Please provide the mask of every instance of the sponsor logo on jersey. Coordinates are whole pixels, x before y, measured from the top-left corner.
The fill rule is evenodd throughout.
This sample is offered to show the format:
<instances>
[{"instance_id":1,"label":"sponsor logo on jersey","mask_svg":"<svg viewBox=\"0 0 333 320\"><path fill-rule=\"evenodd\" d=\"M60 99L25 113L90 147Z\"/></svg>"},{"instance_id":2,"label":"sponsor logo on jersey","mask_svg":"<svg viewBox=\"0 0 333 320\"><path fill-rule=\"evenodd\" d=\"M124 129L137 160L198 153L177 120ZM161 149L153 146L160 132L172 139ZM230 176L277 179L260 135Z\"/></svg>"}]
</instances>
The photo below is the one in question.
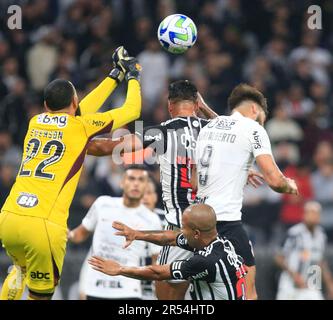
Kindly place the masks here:
<instances>
[{"instance_id":1,"label":"sponsor logo on jersey","mask_svg":"<svg viewBox=\"0 0 333 320\"><path fill-rule=\"evenodd\" d=\"M191 277L193 280L200 279L204 277L208 276L208 270L206 270L204 271L199 273Z\"/></svg>"},{"instance_id":2,"label":"sponsor logo on jersey","mask_svg":"<svg viewBox=\"0 0 333 320\"><path fill-rule=\"evenodd\" d=\"M263 148L262 147L262 145L261 140L259 136L258 131L254 131L253 134L254 144L254 148L257 149Z\"/></svg>"},{"instance_id":3,"label":"sponsor logo on jersey","mask_svg":"<svg viewBox=\"0 0 333 320\"><path fill-rule=\"evenodd\" d=\"M38 271L34 272L34 271L30 273L30 275L31 279L38 280L47 279L45 280L50 280L50 273L45 273Z\"/></svg>"},{"instance_id":4,"label":"sponsor logo on jersey","mask_svg":"<svg viewBox=\"0 0 333 320\"><path fill-rule=\"evenodd\" d=\"M160 133L156 135L145 135L144 138L145 141L161 141L162 139L162 133Z\"/></svg>"},{"instance_id":5,"label":"sponsor logo on jersey","mask_svg":"<svg viewBox=\"0 0 333 320\"><path fill-rule=\"evenodd\" d=\"M182 134L181 133L180 140L182 144L186 149L195 150L196 146L196 139L186 132Z\"/></svg>"},{"instance_id":6,"label":"sponsor logo on jersey","mask_svg":"<svg viewBox=\"0 0 333 320\"><path fill-rule=\"evenodd\" d=\"M92 125L99 127L100 127L104 126L106 122L104 121L99 121L93 120L92 123Z\"/></svg>"},{"instance_id":7,"label":"sponsor logo on jersey","mask_svg":"<svg viewBox=\"0 0 333 320\"><path fill-rule=\"evenodd\" d=\"M225 130L231 130L234 125L235 125L236 121L234 120L230 120L226 118L221 118L223 119L218 118L217 119L210 122L207 126L208 128L212 128L215 127L216 129Z\"/></svg>"},{"instance_id":8,"label":"sponsor logo on jersey","mask_svg":"<svg viewBox=\"0 0 333 320\"><path fill-rule=\"evenodd\" d=\"M109 288L123 288L123 287L120 281L106 280L105 280L100 279L96 280L96 287Z\"/></svg>"},{"instance_id":9,"label":"sponsor logo on jersey","mask_svg":"<svg viewBox=\"0 0 333 320\"><path fill-rule=\"evenodd\" d=\"M38 198L36 195L32 194L25 193L21 193L17 199L17 204L21 206L21 207L30 208L35 207L38 203Z\"/></svg>"},{"instance_id":10,"label":"sponsor logo on jersey","mask_svg":"<svg viewBox=\"0 0 333 320\"><path fill-rule=\"evenodd\" d=\"M43 113L45 114L40 114L37 119L37 123L47 125L54 125L58 127L59 128L67 127L68 117L67 115L60 115L48 116L50 115Z\"/></svg>"}]
</instances>

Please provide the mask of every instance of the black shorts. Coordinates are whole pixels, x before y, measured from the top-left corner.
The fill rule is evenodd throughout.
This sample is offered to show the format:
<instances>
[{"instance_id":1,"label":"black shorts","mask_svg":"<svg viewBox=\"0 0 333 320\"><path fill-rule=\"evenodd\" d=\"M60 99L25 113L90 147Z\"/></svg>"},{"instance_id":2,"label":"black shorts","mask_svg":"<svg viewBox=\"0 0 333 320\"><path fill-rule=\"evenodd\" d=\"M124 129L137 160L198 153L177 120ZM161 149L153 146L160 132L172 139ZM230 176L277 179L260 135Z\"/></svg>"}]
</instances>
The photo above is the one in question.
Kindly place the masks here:
<instances>
[{"instance_id":1,"label":"black shorts","mask_svg":"<svg viewBox=\"0 0 333 320\"><path fill-rule=\"evenodd\" d=\"M236 251L244 260L245 265L250 266L255 266L255 260L252 245L244 228L241 221L217 221L217 229L219 236L224 237L231 241Z\"/></svg>"}]
</instances>

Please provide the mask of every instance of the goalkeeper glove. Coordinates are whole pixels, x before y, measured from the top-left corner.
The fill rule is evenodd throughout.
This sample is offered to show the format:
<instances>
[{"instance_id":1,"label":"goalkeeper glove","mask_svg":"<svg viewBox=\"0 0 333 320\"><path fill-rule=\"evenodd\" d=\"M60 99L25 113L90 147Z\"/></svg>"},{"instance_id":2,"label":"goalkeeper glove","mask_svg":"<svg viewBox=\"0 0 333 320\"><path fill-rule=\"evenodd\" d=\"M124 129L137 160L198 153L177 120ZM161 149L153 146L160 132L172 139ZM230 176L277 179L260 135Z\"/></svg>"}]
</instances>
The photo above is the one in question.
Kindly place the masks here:
<instances>
[{"instance_id":1,"label":"goalkeeper glove","mask_svg":"<svg viewBox=\"0 0 333 320\"><path fill-rule=\"evenodd\" d=\"M116 81L118 84L123 81L124 77L124 72L120 69L115 66L115 62L114 64L114 67L110 72L108 76Z\"/></svg>"},{"instance_id":2,"label":"goalkeeper glove","mask_svg":"<svg viewBox=\"0 0 333 320\"><path fill-rule=\"evenodd\" d=\"M141 65L139 64L137 59L133 57L129 57L127 50L122 46L119 46L115 51L112 56L113 59L116 65L125 75L126 80L135 79L139 81L140 79L140 73L142 69Z\"/></svg>"}]
</instances>

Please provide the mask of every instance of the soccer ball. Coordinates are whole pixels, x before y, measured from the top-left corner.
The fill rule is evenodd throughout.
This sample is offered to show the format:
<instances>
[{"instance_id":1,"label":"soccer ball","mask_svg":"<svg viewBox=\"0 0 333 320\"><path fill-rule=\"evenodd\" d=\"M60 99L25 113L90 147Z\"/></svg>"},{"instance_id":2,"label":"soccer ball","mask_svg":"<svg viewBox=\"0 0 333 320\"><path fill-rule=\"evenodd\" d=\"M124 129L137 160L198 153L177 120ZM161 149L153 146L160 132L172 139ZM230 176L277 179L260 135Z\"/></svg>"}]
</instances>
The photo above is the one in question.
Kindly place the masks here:
<instances>
[{"instance_id":1,"label":"soccer ball","mask_svg":"<svg viewBox=\"0 0 333 320\"><path fill-rule=\"evenodd\" d=\"M164 49L171 53L177 54L181 54L190 48L195 44L197 37L197 30L195 25L193 21L188 17L182 14L174 14L166 17L160 24L158 30L158 37L159 41Z\"/></svg>"}]
</instances>

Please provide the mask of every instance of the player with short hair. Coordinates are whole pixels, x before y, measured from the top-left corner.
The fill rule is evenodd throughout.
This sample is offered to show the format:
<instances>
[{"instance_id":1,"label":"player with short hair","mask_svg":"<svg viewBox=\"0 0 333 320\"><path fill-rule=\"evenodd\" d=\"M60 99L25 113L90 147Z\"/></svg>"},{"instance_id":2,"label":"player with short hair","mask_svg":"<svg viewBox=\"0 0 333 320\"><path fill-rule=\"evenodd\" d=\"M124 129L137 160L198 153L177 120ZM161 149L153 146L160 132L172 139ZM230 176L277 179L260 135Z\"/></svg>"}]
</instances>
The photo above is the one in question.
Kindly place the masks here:
<instances>
[{"instance_id":1,"label":"player with short hair","mask_svg":"<svg viewBox=\"0 0 333 320\"><path fill-rule=\"evenodd\" d=\"M111 154L115 146L121 143L125 144L124 150L153 149L156 153L160 168L162 191L162 197L167 224L166 228L170 230L181 230L181 216L186 207L193 203L195 198L195 191L191 184L191 169L194 161L193 157L198 133L210 121L196 116L199 110L208 118L214 118L218 115L207 106L194 84L187 80L174 81L169 86L168 109L172 119L158 125L144 128L142 133L138 132L134 135L125 136L119 141L101 138L95 139L90 142L88 148L88 154L99 156ZM170 281L156 282L156 292L159 299L166 300L183 300L188 286L188 281L171 279ZM177 247L167 245L162 248L159 260L159 264L165 264L176 259L187 259L192 253ZM249 182L255 186L261 183L254 177L259 175L255 172L249 172Z\"/></svg>"},{"instance_id":2,"label":"player with short hair","mask_svg":"<svg viewBox=\"0 0 333 320\"><path fill-rule=\"evenodd\" d=\"M154 265L142 267L135 267L122 264L115 261L96 256L92 257L88 261L93 267L96 270L112 276L121 275L128 277L139 279L164 280L169 279L186 279L191 281L191 297L195 300L244 300L246 297L246 288L244 278L246 270L241 257L237 255L230 241L219 237L216 228L216 215L214 211L210 206L203 204L190 205L183 213L182 218L182 231L146 231L134 230L119 222L114 222L113 226L118 230L117 235L125 236L126 240L126 248L135 240L142 240L161 245L165 245L178 246L187 250L194 251L194 255L188 259L183 259L175 260L163 265Z\"/></svg>"},{"instance_id":3,"label":"player with short hair","mask_svg":"<svg viewBox=\"0 0 333 320\"><path fill-rule=\"evenodd\" d=\"M283 246L275 257L275 261L278 267L282 269L278 285L277 300L323 300L322 285L321 280L322 278L329 297L333 298L333 278L327 263L325 256L327 237L323 229L320 225L321 205L315 201L310 201L305 203L303 221L295 225L288 230Z\"/></svg>"},{"instance_id":4,"label":"player with short hair","mask_svg":"<svg viewBox=\"0 0 333 320\"><path fill-rule=\"evenodd\" d=\"M249 270L247 278L248 299L257 299L255 287L255 262L251 244L241 222L241 212L244 186L247 182L249 169L255 160L265 180L272 189L278 192L296 194L298 193L297 187L294 181L284 176L275 163L271 150L269 138L263 126L267 113L267 105L265 97L256 89L246 84L240 84L234 88L228 99L228 105L231 111L231 116L220 116L213 120L199 133L195 155L196 165L193 169L198 172L192 174L193 179L192 185L197 185L197 201L208 204L214 208L217 216L217 228L219 235L224 236L232 242L237 253L241 255Z\"/></svg>"},{"instance_id":5,"label":"player with short hair","mask_svg":"<svg viewBox=\"0 0 333 320\"><path fill-rule=\"evenodd\" d=\"M109 92L116 83L125 77L128 82L128 90L126 100L123 107L98 114L85 114L81 116L75 116L79 106L76 91L72 83L66 80L57 79L48 84L44 91L44 102L45 112L37 115L30 120L24 143L24 152L21 166L15 182L0 213L0 239L8 254L12 259L15 266L5 281L1 294L1 299L20 299L23 291L25 282L29 289L29 300L50 299L60 278L66 248L68 211L77 186L82 168L82 164L86 154L88 142L96 135L107 133L136 119L140 116L141 108L141 100L139 79L140 69L136 59L128 56L126 52L118 48L113 57L117 64L109 76L114 80L105 80L94 94L90 95L81 106L86 113L90 111L86 104L93 104L95 94L100 92L101 88ZM98 98L96 105L100 104L102 100Z\"/></svg>"},{"instance_id":6,"label":"player with short hair","mask_svg":"<svg viewBox=\"0 0 333 320\"><path fill-rule=\"evenodd\" d=\"M158 254L160 248L152 244L148 244L148 249L146 252L146 243L141 242L125 250L122 247L120 239L114 234L114 230L112 226L113 221L117 220L127 224L134 228L146 230L153 229L161 229L161 225L159 217L153 212L143 205L142 201L148 181L148 174L143 166L133 165L126 168L121 184L123 191L123 197L100 196L94 203L82 221L81 225L68 233L68 237L71 242L80 243L84 241L93 233L92 246L90 250L90 254L97 255L108 259L110 258L122 264L140 266L141 262L147 256L151 257ZM89 265L84 271L82 287L86 295L88 300L121 299L143 299L143 294L140 281L123 277L109 277L96 272Z\"/></svg>"},{"instance_id":7,"label":"player with short hair","mask_svg":"<svg viewBox=\"0 0 333 320\"><path fill-rule=\"evenodd\" d=\"M180 80L174 82L169 85L168 108L171 119L158 125L145 127L144 130L128 137L124 136L120 141L115 142L110 139L95 139L90 142L88 148L88 154L99 156L111 154L115 146L121 143L129 143L129 148L125 147L125 149L135 151L144 148L148 148L154 151L157 156L160 167L160 171L162 190L162 198L164 206L165 218L168 224L166 229L175 230L180 230L181 226L181 217L182 213L189 205L193 203L195 196L190 183L191 173L191 166L193 162L193 153L197 136L199 132L209 121L196 116L199 108L209 117L215 117L216 115L208 106L201 102L200 97L194 84L187 80ZM185 293L188 287L188 281L173 279L167 282L156 282L156 292L159 299L172 299L179 300L184 299ZM176 259L181 259L189 257L192 253L177 247L171 247L167 244L161 251L158 263L165 264Z\"/></svg>"}]
</instances>

